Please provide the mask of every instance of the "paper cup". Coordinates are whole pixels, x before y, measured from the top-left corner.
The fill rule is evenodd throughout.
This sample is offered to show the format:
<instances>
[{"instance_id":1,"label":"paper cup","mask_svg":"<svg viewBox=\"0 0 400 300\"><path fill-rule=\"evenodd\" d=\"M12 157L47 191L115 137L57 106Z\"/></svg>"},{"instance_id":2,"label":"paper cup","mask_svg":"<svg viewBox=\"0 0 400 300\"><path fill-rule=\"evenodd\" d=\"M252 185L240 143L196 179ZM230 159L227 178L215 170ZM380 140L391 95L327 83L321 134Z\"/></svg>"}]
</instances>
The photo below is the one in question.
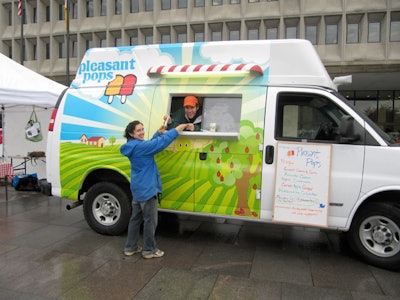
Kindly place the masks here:
<instances>
[{"instance_id":1,"label":"paper cup","mask_svg":"<svg viewBox=\"0 0 400 300\"><path fill-rule=\"evenodd\" d=\"M210 130L211 132L215 132L216 130L216 126L217 128L216 123L210 123Z\"/></svg>"}]
</instances>

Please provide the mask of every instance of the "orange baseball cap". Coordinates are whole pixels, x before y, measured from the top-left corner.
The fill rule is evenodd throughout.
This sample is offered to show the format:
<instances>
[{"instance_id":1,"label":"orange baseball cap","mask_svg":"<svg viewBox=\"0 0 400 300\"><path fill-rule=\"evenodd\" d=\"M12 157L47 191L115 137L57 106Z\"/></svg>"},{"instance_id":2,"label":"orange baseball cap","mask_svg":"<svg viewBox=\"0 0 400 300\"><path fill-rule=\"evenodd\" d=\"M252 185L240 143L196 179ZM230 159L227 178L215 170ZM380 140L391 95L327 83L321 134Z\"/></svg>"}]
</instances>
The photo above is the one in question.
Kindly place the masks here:
<instances>
[{"instance_id":1,"label":"orange baseball cap","mask_svg":"<svg viewBox=\"0 0 400 300\"><path fill-rule=\"evenodd\" d=\"M194 107L198 105L198 101L197 97L196 97L192 95L189 95L184 98L184 102L183 106L186 107L186 106L190 106Z\"/></svg>"}]
</instances>

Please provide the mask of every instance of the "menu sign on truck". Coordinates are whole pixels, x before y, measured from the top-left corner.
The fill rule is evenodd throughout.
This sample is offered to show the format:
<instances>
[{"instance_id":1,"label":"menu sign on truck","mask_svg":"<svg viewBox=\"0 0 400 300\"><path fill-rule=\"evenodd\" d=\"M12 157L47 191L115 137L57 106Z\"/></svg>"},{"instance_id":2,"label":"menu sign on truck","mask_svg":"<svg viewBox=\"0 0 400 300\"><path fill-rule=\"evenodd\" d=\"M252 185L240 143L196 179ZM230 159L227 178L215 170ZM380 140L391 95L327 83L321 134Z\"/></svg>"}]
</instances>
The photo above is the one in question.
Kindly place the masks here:
<instances>
[{"instance_id":1,"label":"menu sign on truck","mask_svg":"<svg viewBox=\"0 0 400 300\"><path fill-rule=\"evenodd\" d=\"M329 185L331 158L331 145L307 143L278 143L276 173L274 210L273 217L274 221L282 221L297 224L327 226L327 222L329 201Z\"/></svg>"}]
</instances>

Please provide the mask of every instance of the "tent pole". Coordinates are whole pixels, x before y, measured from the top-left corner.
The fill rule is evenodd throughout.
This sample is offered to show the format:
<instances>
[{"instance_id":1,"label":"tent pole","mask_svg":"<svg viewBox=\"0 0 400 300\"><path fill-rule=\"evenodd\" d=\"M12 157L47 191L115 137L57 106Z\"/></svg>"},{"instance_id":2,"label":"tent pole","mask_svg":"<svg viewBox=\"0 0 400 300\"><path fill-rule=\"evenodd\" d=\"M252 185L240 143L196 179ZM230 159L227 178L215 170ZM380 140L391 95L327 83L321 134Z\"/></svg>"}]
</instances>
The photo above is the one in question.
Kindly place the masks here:
<instances>
[{"instance_id":1,"label":"tent pole","mask_svg":"<svg viewBox=\"0 0 400 300\"><path fill-rule=\"evenodd\" d=\"M5 131L4 133L5 126L5 122L4 118L5 116L4 111L5 109L3 104L1 108L2 124L2 161L5 162Z\"/></svg>"}]
</instances>

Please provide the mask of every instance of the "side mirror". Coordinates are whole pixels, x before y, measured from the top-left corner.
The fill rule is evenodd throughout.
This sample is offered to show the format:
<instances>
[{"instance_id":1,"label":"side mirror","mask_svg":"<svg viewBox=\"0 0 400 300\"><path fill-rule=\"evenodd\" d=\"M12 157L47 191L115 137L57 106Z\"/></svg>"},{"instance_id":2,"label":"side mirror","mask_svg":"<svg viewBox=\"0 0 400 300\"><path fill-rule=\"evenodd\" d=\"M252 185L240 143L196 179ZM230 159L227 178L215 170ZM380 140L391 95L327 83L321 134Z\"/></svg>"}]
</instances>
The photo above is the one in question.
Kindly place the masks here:
<instances>
[{"instance_id":1,"label":"side mirror","mask_svg":"<svg viewBox=\"0 0 400 300\"><path fill-rule=\"evenodd\" d=\"M340 126L339 125L340 141L342 143L349 143L357 141L360 139L360 136L354 132L354 118L348 115L344 115L346 116L342 116Z\"/></svg>"}]
</instances>

